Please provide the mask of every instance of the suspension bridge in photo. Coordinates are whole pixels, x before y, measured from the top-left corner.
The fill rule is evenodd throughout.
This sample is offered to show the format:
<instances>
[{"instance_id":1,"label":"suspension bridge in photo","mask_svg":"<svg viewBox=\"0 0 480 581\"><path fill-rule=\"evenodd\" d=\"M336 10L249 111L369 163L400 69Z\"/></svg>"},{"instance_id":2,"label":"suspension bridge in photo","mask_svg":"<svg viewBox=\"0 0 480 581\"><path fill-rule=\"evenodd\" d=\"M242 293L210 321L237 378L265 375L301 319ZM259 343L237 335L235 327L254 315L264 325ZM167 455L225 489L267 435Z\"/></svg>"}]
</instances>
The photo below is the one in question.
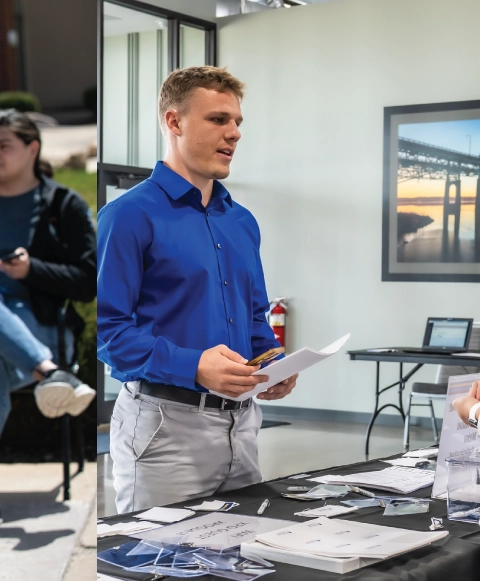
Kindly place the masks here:
<instances>
[{"instance_id":1,"label":"suspension bridge in photo","mask_svg":"<svg viewBox=\"0 0 480 581\"><path fill-rule=\"evenodd\" d=\"M446 238L448 234L448 219L451 214L454 218L454 239L458 240L460 227L461 211L461 177L477 177L477 185L475 201L475 251L476 257L480 262L480 157L449 149L405 138L398 138L398 183L414 179L426 179L445 180L443 207L443 233ZM452 202L450 193L452 186L455 190Z\"/></svg>"}]
</instances>

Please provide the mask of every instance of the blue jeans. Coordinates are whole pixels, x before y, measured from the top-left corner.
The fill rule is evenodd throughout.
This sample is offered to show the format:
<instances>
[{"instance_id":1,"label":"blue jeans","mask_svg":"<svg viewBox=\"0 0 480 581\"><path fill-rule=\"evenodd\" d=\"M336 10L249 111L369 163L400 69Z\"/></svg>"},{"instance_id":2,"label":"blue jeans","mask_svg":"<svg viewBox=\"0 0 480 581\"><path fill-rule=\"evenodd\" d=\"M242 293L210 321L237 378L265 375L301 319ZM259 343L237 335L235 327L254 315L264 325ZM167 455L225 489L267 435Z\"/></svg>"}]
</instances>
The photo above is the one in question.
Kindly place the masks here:
<instances>
[{"instance_id":1,"label":"blue jeans","mask_svg":"<svg viewBox=\"0 0 480 581\"><path fill-rule=\"evenodd\" d=\"M58 334L56 326L41 325L35 317L29 304L25 301L0 294L0 436L11 409L10 392L20 388L34 381L32 373L41 362L48 359L58 362ZM73 334L66 329L65 338L67 359L71 358L73 351Z\"/></svg>"}]
</instances>

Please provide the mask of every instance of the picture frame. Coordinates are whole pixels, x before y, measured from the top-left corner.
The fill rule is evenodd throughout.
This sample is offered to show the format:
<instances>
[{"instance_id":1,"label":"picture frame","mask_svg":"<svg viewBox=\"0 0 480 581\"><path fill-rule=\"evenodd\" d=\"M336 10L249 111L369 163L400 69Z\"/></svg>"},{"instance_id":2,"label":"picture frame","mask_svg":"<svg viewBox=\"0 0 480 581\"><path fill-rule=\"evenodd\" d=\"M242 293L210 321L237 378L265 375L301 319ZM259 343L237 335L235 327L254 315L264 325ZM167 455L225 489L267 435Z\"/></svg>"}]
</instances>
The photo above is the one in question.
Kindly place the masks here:
<instances>
[{"instance_id":1,"label":"picture frame","mask_svg":"<svg viewBox=\"0 0 480 581\"><path fill-rule=\"evenodd\" d=\"M382 241L382 281L457 282L480 282L480 100L388 107L384 108L384 143Z\"/></svg>"}]
</instances>

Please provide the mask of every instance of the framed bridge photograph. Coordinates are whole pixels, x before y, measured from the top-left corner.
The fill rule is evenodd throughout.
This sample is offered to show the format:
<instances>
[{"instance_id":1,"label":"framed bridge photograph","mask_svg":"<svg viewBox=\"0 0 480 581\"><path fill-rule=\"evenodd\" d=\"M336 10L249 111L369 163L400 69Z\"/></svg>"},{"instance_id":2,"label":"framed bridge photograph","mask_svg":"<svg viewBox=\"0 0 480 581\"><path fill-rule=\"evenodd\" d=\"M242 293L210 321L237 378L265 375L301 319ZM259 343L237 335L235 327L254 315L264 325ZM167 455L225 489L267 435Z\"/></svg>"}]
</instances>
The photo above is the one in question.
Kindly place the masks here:
<instances>
[{"instance_id":1,"label":"framed bridge photograph","mask_svg":"<svg viewBox=\"0 0 480 581\"><path fill-rule=\"evenodd\" d=\"M388 107L384 111L384 162L383 185L382 263L382 281L395 281L480 282L480 100L464 102Z\"/></svg>"}]
</instances>

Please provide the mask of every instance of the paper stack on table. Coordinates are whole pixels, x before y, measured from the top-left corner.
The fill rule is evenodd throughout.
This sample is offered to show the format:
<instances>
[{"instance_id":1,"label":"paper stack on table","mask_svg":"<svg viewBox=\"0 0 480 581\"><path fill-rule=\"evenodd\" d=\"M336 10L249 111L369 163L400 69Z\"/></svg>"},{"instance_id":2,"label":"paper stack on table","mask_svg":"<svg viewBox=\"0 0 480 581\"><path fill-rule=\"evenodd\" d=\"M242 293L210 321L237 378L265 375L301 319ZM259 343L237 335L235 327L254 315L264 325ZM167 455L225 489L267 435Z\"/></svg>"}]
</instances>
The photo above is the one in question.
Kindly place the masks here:
<instances>
[{"instance_id":1,"label":"paper stack on table","mask_svg":"<svg viewBox=\"0 0 480 581\"><path fill-rule=\"evenodd\" d=\"M145 521L133 521L131 522L123 522L110 525L102 523L97 524L97 537L100 538L117 535L130 535L131 533L144 532L158 528L163 526L156 523Z\"/></svg>"},{"instance_id":2,"label":"paper stack on table","mask_svg":"<svg viewBox=\"0 0 480 581\"><path fill-rule=\"evenodd\" d=\"M325 506L312 509L307 509L293 514L300 516L312 518L316 518L324 516L329 518L333 517L347 514L358 510L358 507L344 507L336 505L325 505Z\"/></svg>"},{"instance_id":3,"label":"paper stack on table","mask_svg":"<svg viewBox=\"0 0 480 581\"><path fill-rule=\"evenodd\" d=\"M407 452L402 456L405 458L431 458L437 456L440 448L424 448L416 450Z\"/></svg>"},{"instance_id":4,"label":"paper stack on table","mask_svg":"<svg viewBox=\"0 0 480 581\"><path fill-rule=\"evenodd\" d=\"M394 466L415 467L423 462L428 463L428 457L401 457L403 458L398 458L390 460L380 460L380 461Z\"/></svg>"},{"instance_id":5,"label":"paper stack on table","mask_svg":"<svg viewBox=\"0 0 480 581\"><path fill-rule=\"evenodd\" d=\"M194 506L188 506L185 508L198 511L211 511L226 512L240 504L235 502L229 502L219 501L213 500L215 501L204 501L202 504Z\"/></svg>"},{"instance_id":6,"label":"paper stack on table","mask_svg":"<svg viewBox=\"0 0 480 581\"><path fill-rule=\"evenodd\" d=\"M159 521L165 523L174 523L196 514L192 510L158 507L154 507L146 511L133 516L135 518L145 520Z\"/></svg>"},{"instance_id":7,"label":"paper stack on table","mask_svg":"<svg viewBox=\"0 0 480 581\"><path fill-rule=\"evenodd\" d=\"M421 532L398 528L375 525L365 523L321 517L312 521L298 524L274 531L257 535L256 540L278 549L331 557L360 557L384 559L413 550L431 543L447 535L448 531L430 532Z\"/></svg>"},{"instance_id":8,"label":"paper stack on table","mask_svg":"<svg viewBox=\"0 0 480 581\"><path fill-rule=\"evenodd\" d=\"M448 531L424 532L367 524L355 521L338 520L322 517L315 520L287 527L283 529L256 536L255 540L242 543L240 552L244 557L253 559L259 557L299 566L303 566L343 574L376 563L381 560L425 546L448 535Z\"/></svg>"},{"instance_id":9,"label":"paper stack on table","mask_svg":"<svg viewBox=\"0 0 480 581\"><path fill-rule=\"evenodd\" d=\"M341 498L350 492L350 490L347 486L327 485L318 485L305 492L295 493L288 492L282 494L283 497L308 501L330 498Z\"/></svg>"},{"instance_id":10,"label":"paper stack on table","mask_svg":"<svg viewBox=\"0 0 480 581\"><path fill-rule=\"evenodd\" d=\"M424 470L399 466L393 466L379 471L375 471L346 475L327 475L310 479L311 481L329 484L340 484L361 486L403 494L408 494L419 489L427 487L433 484L434 478L434 471Z\"/></svg>"}]
</instances>

